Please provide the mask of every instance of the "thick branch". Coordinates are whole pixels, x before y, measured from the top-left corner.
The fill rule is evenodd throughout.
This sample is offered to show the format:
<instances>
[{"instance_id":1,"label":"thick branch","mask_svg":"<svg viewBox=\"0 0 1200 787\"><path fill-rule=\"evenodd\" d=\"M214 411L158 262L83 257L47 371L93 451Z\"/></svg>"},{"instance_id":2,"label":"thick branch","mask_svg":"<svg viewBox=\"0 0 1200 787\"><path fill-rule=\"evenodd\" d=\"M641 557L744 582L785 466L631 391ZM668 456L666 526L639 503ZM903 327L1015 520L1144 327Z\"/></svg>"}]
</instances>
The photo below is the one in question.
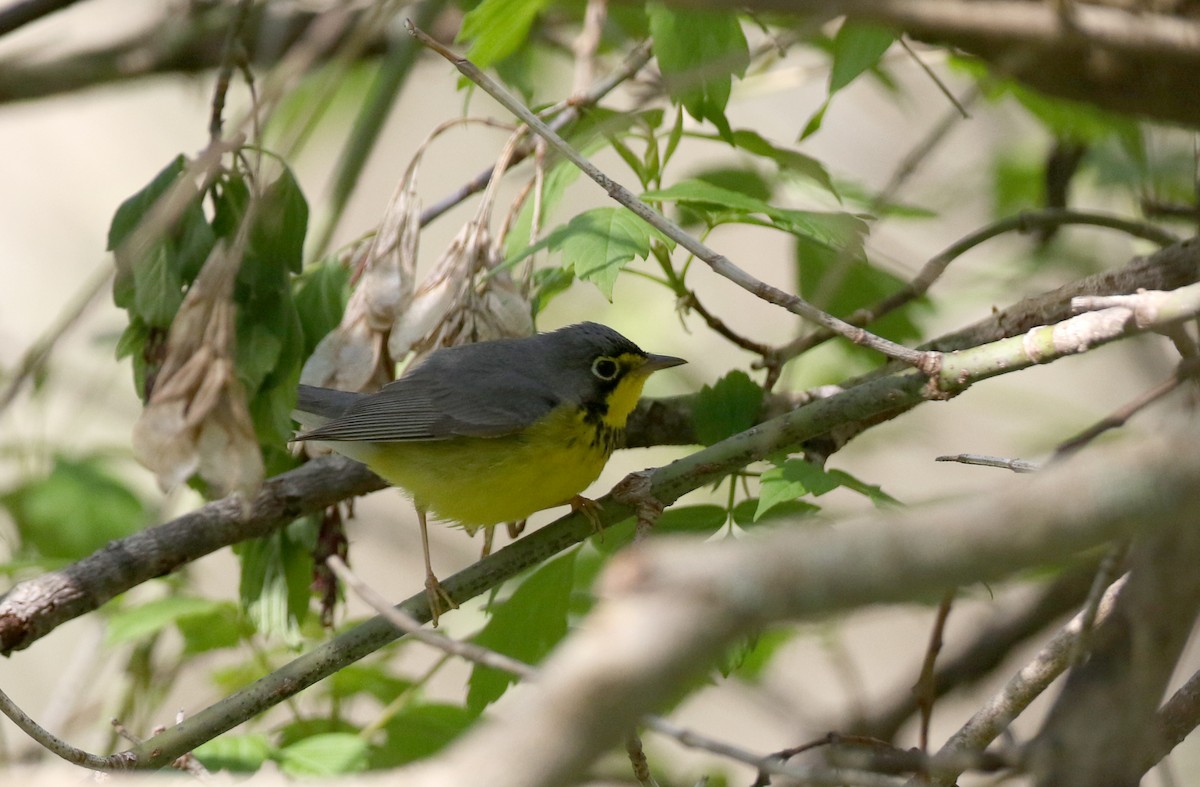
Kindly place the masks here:
<instances>
[{"instance_id":1,"label":"thick branch","mask_svg":"<svg viewBox=\"0 0 1200 787\"><path fill-rule=\"evenodd\" d=\"M1029 2L1025 0L806 0L752 0L735 4L727 0L672 0L676 5L811 14L839 14L892 26L917 38L965 50L988 61L995 68L1050 94L1092 103L1105 109L1200 127L1200 104L1194 100L1195 75L1200 67L1200 22L1190 16L1154 13L1140 6L1117 7L1102 3L1073 2L1066 4Z\"/></svg>"},{"instance_id":2,"label":"thick branch","mask_svg":"<svg viewBox=\"0 0 1200 787\"><path fill-rule=\"evenodd\" d=\"M244 518L240 502L231 498L217 501L169 522L109 543L106 547L77 563L16 585L0 601L0 652L7 654L27 647L62 623L93 610L120 593L228 545L267 534L302 515L317 511L350 496L365 494L383 487L385 483L361 465L336 457L324 457L266 482Z\"/></svg>"},{"instance_id":3,"label":"thick branch","mask_svg":"<svg viewBox=\"0 0 1200 787\"><path fill-rule=\"evenodd\" d=\"M1200 514L1200 455L1190 449L1197 436L1189 431L1170 441L1147 442L1124 452L1095 455L1032 478L1011 478L1002 492L979 499L847 522L836 528L787 530L756 538L710 544L694 541L648 542L616 557L601 582L602 602L574 635L545 662L539 682L510 703L503 724L484 724L434 760L404 774L405 785L462 784L486 766L493 787L566 784L600 754L612 747L640 715L665 703L711 664L731 641L772 621L817 615L869 604L926 598L954 585L996 580L1023 568L1059 561L1114 538L1153 530L1168 521L1186 521Z\"/></svg>"}]
</instances>

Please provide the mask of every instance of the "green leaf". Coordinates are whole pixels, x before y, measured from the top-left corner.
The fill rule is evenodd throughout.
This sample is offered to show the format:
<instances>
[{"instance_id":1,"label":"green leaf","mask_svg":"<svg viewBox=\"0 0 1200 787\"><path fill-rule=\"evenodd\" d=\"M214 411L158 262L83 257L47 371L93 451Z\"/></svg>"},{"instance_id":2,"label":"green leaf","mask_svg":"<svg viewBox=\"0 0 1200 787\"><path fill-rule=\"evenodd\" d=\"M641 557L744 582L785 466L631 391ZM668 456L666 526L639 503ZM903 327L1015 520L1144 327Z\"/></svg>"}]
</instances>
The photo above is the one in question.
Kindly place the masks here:
<instances>
[{"instance_id":1,"label":"green leaf","mask_svg":"<svg viewBox=\"0 0 1200 787\"><path fill-rule=\"evenodd\" d=\"M211 771L224 770L232 772L247 773L256 771L272 756L273 750L266 736L260 732L242 735L226 735L207 741L194 749L193 753L205 768Z\"/></svg>"},{"instance_id":2,"label":"green leaf","mask_svg":"<svg viewBox=\"0 0 1200 787\"><path fill-rule=\"evenodd\" d=\"M798 137L798 141L802 141L808 138L820 130L825 115L829 107L830 102L827 98L808 120Z\"/></svg>"},{"instance_id":3,"label":"green leaf","mask_svg":"<svg viewBox=\"0 0 1200 787\"><path fill-rule=\"evenodd\" d=\"M749 130L738 130L733 133L733 142L739 149L770 159L783 171L812 180L836 196L838 192L826 168L818 160L797 151L778 146L768 141L756 132Z\"/></svg>"},{"instance_id":4,"label":"green leaf","mask_svg":"<svg viewBox=\"0 0 1200 787\"><path fill-rule=\"evenodd\" d=\"M704 386L698 394L693 414L697 438L703 445L711 445L748 429L756 423L761 411L764 392L745 372L736 369L710 386Z\"/></svg>"},{"instance_id":5,"label":"green leaf","mask_svg":"<svg viewBox=\"0 0 1200 787\"><path fill-rule=\"evenodd\" d=\"M888 508L902 505L897 499L883 491L879 485L868 484L858 479L845 471L838 469L828 471L829 477L839 485L866 496L879 508Z\"/></svg>"},{"instance_id":6,"label":"green leaf","mask_svg":"<svg viewBox=\"0 0 1200 787\"><path fill-rule=\"evenodd\" d=\"M115 252L117 272L114 282L114 301L117 306L129 310L131 318L142 319L149 327L168 328L181 303L185 286L195 277L213 247L215 238L201 206L201 195L191 186L192 196L173 225L141 251L145 256L133 257L123 244L150 213L157 202L174 187L186 168L186 160L180 155L158 174L151 183L125 201L117 210L109 229L108 247Z\"/></svg>"},{"instance_id":7,"label":"green leaf","mask_svg":"<svg viewBox=\"0 0 1200 787\"><path fill-rule=\"evenodd\" d=\"M359 772L365 770L368 764L368 754L369 744L360 735L349 733L328 733L305 738L278 751L276 757L284 774L295 777L327 777Z\"/></svg>"},{"instance_id":8,"label":"green leaf","mask_svg":"<svg viewBox=\"0 0 1200 787\"><path fill-rule=\"evenodd\" d=\"M165 241L154 245L148 256L133 264L134 299L132 311L150 327L165 329L169 327L183 300L183 281L178 267L171 258L170 251Z\"/></svg>"},{"instance_id":9,"label":"green leaf","mask_svg":"<svg viewBox=\"0 0 1200 787\"><path fill-rule=\"evenodd\" d=\"M206 599L187 596L170 596L145 603L138 606L124 608L109 616L106 633L106 641L110 646L142 639L159 632L164 628L175 623L181 618L209 613L222 607L221 603Z\"/></svg>"},{"instance_id":10,"label":"green leaf","mask_svg":"<svg viewBox=\"0 0 1200 787\"><path fill-rule=\"evenodd\" d=\"M463 707L441 704L427 704L406 708L391 718L385 726L387 738L386 744L373 750L370 764L373 769L391 768L430 757L464 732L478 718L477 714Z\"/></svg>"},{"instance_id":11,"label":"green leaf","mask_svg":"<svg viewBox=\"0 0 1200 787\"><path fill-rule=\"evenodd\" d=\"M186 160L183 155L178 155L152 179L149 184L122 202L115 213L109 228L106 250L115 251L137 227L161 196L165 194L179 176L186 170Z\"/></svg>"},{"instance_id":12,"label":"green leaf","mask_svg":"<svg viewBox=\"0 0 1200 787\"><path fill-rule=\"evenodd\" d=\"M489 621L473 641L479 644L530 664L536 664L566 635L576 549L543 564L525 577L507 600L493 604ZM516 679L513 675L476 664L469 680L467 707L478 714L489 704L499 698Z\"/></svg>"},{"instance_id":13,"label":"green leaf","mask_svg":"<svg viewBox=\"0 0 1200 787\"><path fill-rule=\"evenodd\" d=\"M570 127L564 138L584 156L589 156L610 145L613 139L628 135L643 113L615 112L597 107L584 110L582 118ZM505 261L502 266L507 268L545 246L544 241L530 249L530 234L535 200L526 199L511 230L507 235L505 245ZM567 188L580 177L580 170L570 162L560 161L550 168L544 179L541 203L543 226L547 226L546 219L561 201Z\"/></svg>"},{"instance_id":14,"label":"green leaf","mask_svg":"<svg viewBox=\"0 0 1200 787\"><path fill-rule=\"evenodd\" d=\"M184 653L193 654L233 647L239 644L247 637L254 633L252 626L245 619L236 605L229 602L216 602L210 611L181 616L174 621L184 639Z\"/></svg>"},{"instance_id":15,"label":"green leaf","mask_svg":"<svg viewBox=\"0 0 1200 787\"><path fill-rule=\"evenodd\" d=\"M741 223L764 224L761 220L753 219L756 214L770 219L770 226L836 250L859 251L868 227L862 219L849 213L808 211L777 208L758 198L697 179L689 179L674 184L668 188L644 193L641 198L648 201L671 201L710 211L710 224Z\"/></svg>"},{"instance_id":16,"label":"green leaf","mask_svg":"<svg viewBox=\"0 0 1200 787\"><path fill-rule=\"evenodd\" d=\"M896 39L895 33L890 29L867 23L845 21L839 29L833 41L833 60L830 77L829 92L831 96L846 86L865 71L875 67L887 50Z\"/></svg>"},{"instance_id":17,"label":"green leaf","mask_svg":"<svg viewBox=\"0 0 1200 787\"><path fill-rule=\"evenodd\" d=\"M410 681L396 677L388 672L384 664L359 664L350 665L339 670L327 679L328 688L331 696L343 699L360 694L368 694L383 703L390 702L413 685Z\"/></svg>"},{"instance_id":18,"label":"green leaf","mask_svg":"<svg viewBox=\"0 0 1200 787\"><path fill-rule=\"evenodd\" d=\"M796 635L796 629L779 628L767 631L748 638L737 644L725 655L720 670L726 676L732 675L751 683L757 683L771 660L782 647L794 639Z\"/></svg>"},{"instance_id":19,"label":"green leaf","mask_svg":"<svg viewBox=\"0 0 1200 787\"><path fill-rule=\"evenodd\" d=\"M568 289L575 279L573 272L560 268L538 268L533 273L532 282L533 288L532 311L535 318L555 297Z\"/></svg>"},{"instance_id":20,"label":"green leaf","mask_svg":"<svg viewBox=\"0 0 1200 787\"><path fill-rule=\"evenodd\" d=\"M760 478L761 485L759 502L755 515L756 521L776 505L811 493L815 497L820 496L838 487L841 480L806 460L788 459L781 465L765 471Z\"/></svg>"},{"instance_id":21,"label":"green leaf","mask_svg":"<svg viewBox=\"0 0 1200 787\"><path fill-rule=\"evenodd\" d=\"M657 239L673 247L674 243L624 207L593 209L574 217L565 225L555 229L542 243L529 248L529 254L541 245L561 251L564 269L573 270L575 277L593 282L611 302L613 286L622 267L637 257L644 259L649 255L651 239Z\"/></svg>"},{"instance_id":22,"label":"green leaf","mask_svg":"<svg viewBox=\"0 0 1200 787\"><path fill-rule=\"evenodd\" d=\"M301 273L303 260L303 245L306 232L309 212L307 202L290 168L284 166L279 176L264 190L249 239L247 257L264 260L292 273Z\"/></svg>"},{"instance_id":23,"label":"green leaf","mask_svg":"<svg viewBox=\"0 0 1200 787\"><path fill-rule=\"evenodd\" d=\"M845 318L857 309L873 305L883 298L905 287L907 282L891 273L875 266L861 256L833 251L827 246L798 237L796 241L798 276L797 288L802 297L835 316ZM870 327L873 333L896 342L905 343L919 339L923 333L915 318L921 312L928 312L932 306L927 298L920 298L888 314L872 323ZM863 348L852 346L851 351L860 356L870 354Z\"/></svg>"},{"instance_id":24,"label":"green leaf","mask_svg":"<svg viewBox=\"0 0 1200 787\"><path fill-rule=\"evenodd\" d=\"M299 643L299 625L307 614L313 563L310 549L292 532L290 527L284 530L262 538L250 540L239 544L236 551L241 560L242 568L239 592L246 614L257 630L265 635L280 638L289 644Z\"/></svg>"},{"instance_id":25,"label":"green leaf","mask_svg":"<svg viewBox=\"0 0 1200 787\"><path fill-rule=\"evenodd\" d=\"M671 534L710 534L726 523L728 513L722 506L707 504L709 505L678 506L667 509L652 526L654 535Z\"/></svg>"},{"instance_id":26,"label":"green leaf","mask_svg":"<svg viewBox=\"0 0 1200 787\"><path fill-rule=\"evenodd\" d=\"M96 458L72 459L57 455L47 477L24 482L0 496L0 504L8 510L17 528L23 549L48 558L76 560L95 552L109 542L126 536L146 526L148 514L141 500L124 484L109 473L102 459Z\"/></svg>"},{"instance_id":27,"label":"green leaf","mask_svg":"<svg viewBox=\"0 0 1200 787\"><path fill-rule=\"evenodd\" d=\"M466 54L479 68L486 68L516 52L527 40L531 28L538 15L549 5L549 0L484 0L463 18L456 41L472 41Z\"/></svg>"},{"instance_id":28,"label":"green leaf","mask_svg":"<svg viewBox=\"0 0 1200 787\"><path fill-rule=\"evenodd\" d=\"M712 122L723 139L732 142L732 131L725 116L725 110L731 91L732 76L743 77L749 62L749 48L737 17L734 13L685 9L675 10L656 2L647 6L655 55L671 97L682 105L696 120Z\"/></svg>"},{"instance_id":29,"label":"green leaf","mask_svg":"<svg viewBox=\"0 0 1200 787\"><path fill-rule=\"evenodd\" d=\"M304 740L321 735L350 733L348 734L359 735L361 729L343 719L329 716L318 716L306 718L297 718L274 731L277 750L295 745Z\"/></svg>"},{"instance_id":30,"label":"green leaf","mask_svg":"<svg viewBox=\"0 0 1200 787\"><path fill-rule=\"evenodd\" d=\"M733 509L733 520L739 527L747 528L773 521L784 519L795 519L800 517L809 516L820 511L820 507L811 503L800 500L784 500L773 504L760 515L758 510L760 506L759 498L751 498L739 502Z\"/></svg>"},{"instance_id":31,"label":"green leaf","mask_svg":"<svg viewBox=\"0 0 1200 787\"><path fill-rule=\"evenodd\" d=\"M304 357L310 356L321 339L340 324L349 298L350 288L349 284L350 272L349 268L334 261L328 260L307 267L294 281L294 300L304 339Z\"/></svg>"}]
</instances>

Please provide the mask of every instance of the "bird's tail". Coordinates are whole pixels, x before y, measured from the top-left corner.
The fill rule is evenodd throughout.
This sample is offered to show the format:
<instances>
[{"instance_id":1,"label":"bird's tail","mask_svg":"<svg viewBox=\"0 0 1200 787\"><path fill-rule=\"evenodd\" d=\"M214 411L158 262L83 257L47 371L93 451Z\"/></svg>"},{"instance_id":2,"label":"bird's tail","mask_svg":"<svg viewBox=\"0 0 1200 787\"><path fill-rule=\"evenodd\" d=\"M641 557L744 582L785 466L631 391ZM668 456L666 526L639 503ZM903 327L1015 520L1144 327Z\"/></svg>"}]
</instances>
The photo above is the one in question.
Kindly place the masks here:
<instances>
[{"instance_id":1,"label":"bird's tail","mask_svg":"<svg viewBox=\"0 0 1200 787\"><path fill-rule=\"evenodd\" d=\"M307 430L315 429L332 419L341 416L356 401L365 394L312 386L301 384L298 388L298 402L291 416ZM300 434L297 438L304 439L304 435Z\"/></svg>"}]
</instances>

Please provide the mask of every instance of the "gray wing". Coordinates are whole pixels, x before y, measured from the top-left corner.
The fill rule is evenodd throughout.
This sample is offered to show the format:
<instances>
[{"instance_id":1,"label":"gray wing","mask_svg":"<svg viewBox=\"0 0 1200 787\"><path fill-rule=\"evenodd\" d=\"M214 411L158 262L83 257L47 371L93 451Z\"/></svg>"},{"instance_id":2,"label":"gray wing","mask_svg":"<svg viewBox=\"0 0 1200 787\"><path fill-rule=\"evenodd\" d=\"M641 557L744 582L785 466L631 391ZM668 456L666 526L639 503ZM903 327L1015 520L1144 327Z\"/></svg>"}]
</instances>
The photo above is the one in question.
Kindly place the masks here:
<instances>
[{"instance_id":1,"label":"gray wing","mask_svg":"<svg viewBox=\"0 0 1200 787\"><path fill-rule=\"evenodd\" d=\"M562 399L547 385L482 353L435 353L412 372L375 393L367 395L301 387L299 410L321 409L329 421L297 436L297 440L390 441L442 440L458 436L497 437L519 432L562 403Z\"/></svg>"}]
</instances>

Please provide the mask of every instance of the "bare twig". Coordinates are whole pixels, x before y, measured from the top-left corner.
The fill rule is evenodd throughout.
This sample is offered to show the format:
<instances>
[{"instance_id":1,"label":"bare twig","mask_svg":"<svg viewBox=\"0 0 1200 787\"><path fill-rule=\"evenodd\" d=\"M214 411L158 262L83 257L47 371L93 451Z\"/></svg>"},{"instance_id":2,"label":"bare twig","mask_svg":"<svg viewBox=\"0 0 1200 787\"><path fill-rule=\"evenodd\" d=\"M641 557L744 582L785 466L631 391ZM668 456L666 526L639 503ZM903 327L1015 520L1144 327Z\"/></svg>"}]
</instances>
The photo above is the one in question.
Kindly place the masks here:
<instances>
[{"instance_id":1,"label":"bare twig","mask_svg":"<svg viewBox=\"0 0 1200 787\"><path fill-rule=\"evenodd\" d=\"M595 62L601 41L604 26L607 19L607 0L588 0L585 8L583 25L573 44L575 59L575 67L571 95L583 94L587 86L594 80Z\"/></svg>"},{"instance_id":2,"label":"bare twig","mask_svg":"<svg viewBox=\"0 0 1200 787\"><path fill-rule=\"evenodd\" d=\"M1176 389L1186 380L1194 378L1200 371L1200 357L1182 360L1172 376L1161 383L1148 390L1090 426L1082 432L1061 443L1047 462L1048 463L1060 461L1070 456L1107 431L1123 427L1131 418Z\"/></svg>"},{"instance_id":3,"label":"bare twig","mask_svg":"<svg viewBox=\"0 0 1200 787\"><path fill-rule=\"evenodd\" d=\"M938 697L970 685L990 676L1016 648L1082 605L1096 571L1095 564L1084 563L1054 580L1036 599L1008 613L1001 612L993 617L992 622L976 631L967 643L955 652L941 659L935 674L935 687ZM894 693L893 701L872 703L868 714L859 711L857 718L840 719L829 725L835 729L842 729L887 741L894 740L901 727L918 711L916 699L908 686Z\"/></svg>"},{"instance_id":4,"label":"bare twig","mask_svg":"<svg viewBox=\"0 0 1200 787\"><path fill-rule=\"evenodd\" d=\"M326 564L333 573L373 609L401 632L443 652L465 660L526 679L533 679L537 673L530 665L490 649L468 642L462 642L424 628L422 623L401 608L391 605L385 598L355 575L339 556L331 556L326 559Z\"/></svg>"},{"instance_id":5,"label":"bare twig","mask_svg":"<svg viewBox=\"0 0 1200 787\"><path fill-rule=\"evenodd\" d=\"M1026 460L965 453L954 455L944 455L934 458L938 462L951 462L971 465L1006 469L1016 473L1033 473L1039 470L1039 466Z\"/></svg>"},{"instance_id":6,"label":"bare twig","mask_svg":"<svg viewBox=\"0 0 1200 787\"><path fill-rule=\"evenodd\" d=\"M585 94L573 97L554 118L549 124L550 128L559 131L578 119L583 109L598 102L615 88L632 77L648 63L651 57L651 47L648 41L634 48L618 68L594 85ZM494 168L490 166L481 171L469 181L423 211L420 218L421 227L426 225L471 195L484 189L492 177ZM530 155L534 149L531 144L519 148L509 160L508 167L514 167Z\"/></svg>"},{"instance_id":7,"label":"bare twig","mask_svg":"<svg viewBox=\"0 0 1200 787\"><path fill-rule=\"evenodd\" d=\"M74 5L80 0L21 0L0 11L0 37L39 19Z\"/></svg>"},{"instance_id":8,"label":"bare twig","mask_svg":"<svg viewBox=\"0 0 1200 787\"><path fill-rule=\"evenodd\" d=\"M50 752L71 763L95 770L109 770L130 767L136 760L126 753L118 754L105 757L93 754L74 747L50 733L35 722L2 691L0 691L0 711L30 737Z\"/></svg>"},{"instance_id":9,"label":"bare twig","mask_svg":"<svg viewBox=\"0 0 1200 787\"><path fill-rule=\"evenodd\" d=\"M939 605L934 622L918 679L913 688L920 714L918 745L921 752L928 752L928 737L934 704L938 695L935 682L935 671L936 659L942 648L944 630L957 592L952 590L946 593Z\"/></svg>"},{"instance_id":10,"label":"bare twig","mask_svg":"<svg viewBox=\"0 0 1200 787\"><path fill-rule=\"evenodd\" d=\"M223 116L225 101L235 67L239 37L247 19L252 0L239 0L229 23L222 51L212 102L209 126L209 135L212 140L219 140L222 134Z\"/></svg>"},{"instance_id":11,"label":"bare twig","mask_svg":"<svg viewBox=\"0 0 1200 787\"><path fill-rule=\"evenodd\" d=\"M1035 699L1061 674L1069 667L1073 649L1083 627L1083 615L1079 614L1069 622L1023 667L956 732L951 736L938 752L938 756L963 751L983 751ZM1108 616L1124 583L1122 578L1109 587L1097 608L1096 620L1101 621ZM932 774L939 783L952 784L959 773L952 770Z\"/></svg>"},{"instance_id":12,"label":"bare twig","mask_svg":"<svg viewBox=\"0 0 1200 787\"><path fill-rule=\"evenodd\" d=\"M970 119L970 115L964 103L957 98L938 75L922 60L909 43L906 37L902 35L897 39L902 48L930 79L958 113L962 119Z\"/></svg>"},{"instance_id":13,"label":"bare twig","mask_svg":"<svg viewBox=\"0 0 1200 787\"><path fill-rule=\"evenodd\" d=\"M491 95L544 139L559 153L605 190L616 201L703 261L713 270L757 297L838 333L854 342L931 373L937 369L937 355L916 352L849 324L818 309L799 297L785 292L760 281L685 231L609 177L584 158L497 82L481 71L466 59L456 54L408 22L408 29L426 46L444 57L469 79Z\"/></svg>"},{"instance_id":14,"label":"bare twig","mask_svg":"<svg viewBox=\"0 0 1200 787\"><path fill-rule=\"evenodd\" d=\"M1025 212L1003 219L969 234L930 259L907 285L872 306L857 310L845 319L850 325L866 325L924 295L941 276L952 262L963 254L988 240L1010 232L1027 233L1039 228L1073 225L1105 227L1166 246L1179 242L1175 235L1149 224L1100 213L1060 209L1047 209L1037 211ZM771 352L764 365L778 365L834 337L835 333L828 330L817 330Z\"/></svg>"},{"instance_id":15,"label":"bare twig","mask_svg":"<svg viewBox=\"0 0 1200 787\"><path fill-rule=\"evenodd\" d=\"M52 326L25 351L0 395L0 414L12 403L25 383L40 372L45 366L54 348L65 333L78 322L106 288L112 279L113 271L110 266L103 266L86 282Z\"/></svg>"},{"instance_id":16,"label":"bare twig","mask_svg":"<svg viewBox=\"0 0 1200 787\"><path fill-rule=\"evenodd\" d=\"M634 777L642 787L660 787L651 774L649 764L645 754L641 738L634 730L625 737L625 749L630 761Z\"/></svg>"},{"instance_id":17,"label":"bare twig","mask_svg":"<svg viewBox=\"0 0 1200 787\"><path fill-rule=\"evenodd\" d=\"M1079 621L1078 635L1073 645L1069 664L1073 668L1080 666L1090 652L1092 636L1105 592L1115 581L1123 571L1124 558L1129 546L1126 541L1119 541L1111 546L1100 562L1083 608L1078 615Z\"/></svg>"}]
</instances>

